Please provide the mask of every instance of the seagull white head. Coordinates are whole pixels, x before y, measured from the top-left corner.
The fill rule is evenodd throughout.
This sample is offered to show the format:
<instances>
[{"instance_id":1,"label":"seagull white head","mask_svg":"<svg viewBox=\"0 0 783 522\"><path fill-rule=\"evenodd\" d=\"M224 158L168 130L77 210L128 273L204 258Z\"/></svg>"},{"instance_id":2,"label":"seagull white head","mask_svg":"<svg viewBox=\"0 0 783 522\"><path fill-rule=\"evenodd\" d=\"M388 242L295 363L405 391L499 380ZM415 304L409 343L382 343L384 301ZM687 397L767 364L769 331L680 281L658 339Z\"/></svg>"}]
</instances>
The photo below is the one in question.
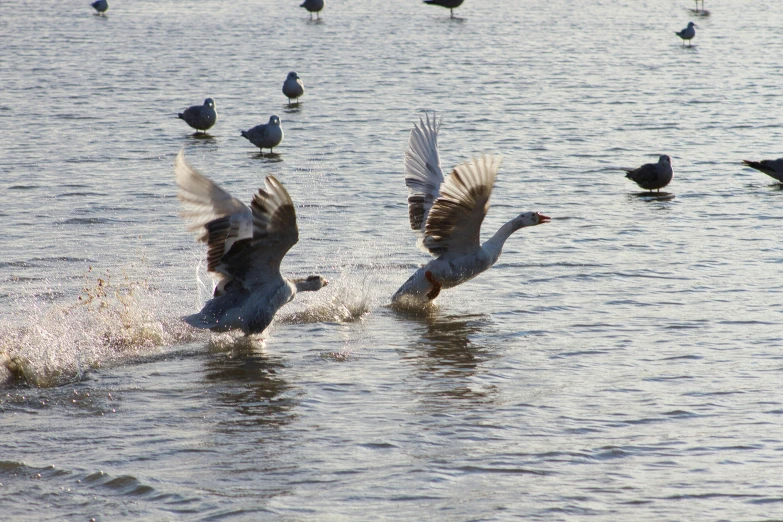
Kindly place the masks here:
<instances>
[{"instance_id":1,"label":"seagull white head","mask_svg":"<svg viewBox=\"0 0 783 522\"><path fill-rule=\"evenodd\" d=\"M268 124L276 126L279 126L280 124L280 120L278 116L277 115L273 115L271 116L270 116Z\"/></svg>"},{"instance_id":2,"label":"seagull white head","mask_svg":"<svg viewBox=\"0 0 783 522\"><path fill-rule=\"evenodd\" d=\"M699 26L695 26L697 25L691 21L691 22L688 23L688 28L693 27L697 27Z\"/></svg>"},{"instance_id":3,"label":"seagull white head","mask_svg":"<svg viewBox=\"0 0 783 522\"><path fill-rule=\"evenodd\" d=\"M204 106L211 107L209 108L214 108L215 106L214 100L211 98L207 98L204 102Z\"/></svg>"},{"instance_id":4,"label":"seagull white head","mask_svg":"<svg viewBox=\"0 0 783 522\"><path fill-rule=\"evenodd\" d=\"M671 160L669 156L667 155L661 155L659 158L659 163L662 164L670 164L671 162Z\"/></svg>"},{"instance_id":5,"label":"seagull white head","mask_svg":"<svg viewBox=\"0 0 783 522\"><path fill-rule=\"evenodd\" d=\"M294 71L292 71L288 73L287 78L289 80L297 80L299 79L298 74Z\"/></svg>"}]
</instances>

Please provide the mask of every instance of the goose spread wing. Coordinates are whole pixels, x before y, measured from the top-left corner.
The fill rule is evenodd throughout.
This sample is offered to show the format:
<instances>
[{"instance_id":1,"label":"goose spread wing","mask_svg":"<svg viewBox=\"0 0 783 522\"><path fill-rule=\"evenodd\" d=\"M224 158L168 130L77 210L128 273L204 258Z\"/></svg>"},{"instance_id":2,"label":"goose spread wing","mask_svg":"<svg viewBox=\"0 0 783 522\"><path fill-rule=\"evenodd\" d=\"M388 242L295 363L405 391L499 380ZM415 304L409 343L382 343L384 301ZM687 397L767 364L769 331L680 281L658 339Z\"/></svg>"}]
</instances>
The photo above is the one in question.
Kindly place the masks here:
<instances>
[{"instance_id":1,"label":"goose spread wing","mask_svg":"<svg viewBox=\"0 0 783 522\"><path fill-rule=\"evenodd\" d=\"M440 195L433 204L426 221L423 246L436 256L446 253L466 253L480 247L480 231L483 220L489 208L489 202L500 161L499 157L492 155L484 155L479 158L468 161L456 167L442 185Z\"/></svg>"},{"instance_id":2,"label":"goose spread wing","mask_svg":"<svg viewBox=\"0 0 783 522\"><path fill-rule=\"evenodd\" d=\"M432 120L426 114L426 120L420 119L419 125L415 123L410 135L408 148L405 153L404 167L405 171L405 182L409 192L408 197L408 205L411 228L415 231L423 233L429 214L434 202L438 198L441 185L444 179L443 173L441 169L437 143L437 136L439 125L434 116Z\"/></svg>"},{"instance_id":3,"label":"goose spread wing","mask_svg":"<svg viewBox=\"0 0 783 522\"><path fill-rule=\"evenodd\" d=\"M220 266L228 273L242 282L246 288L276 280L282 281L280 270L281 261L286 254L298 241L298 230L294 205L286 189L274 176L266 176L265 188L260 189L251 202L252 216L252 238L237 240L222 258Z\"/></svg>"},{"instance_id":4,"label":"goose spread wing","mask_svg":"<svg viewBox=\"0 0 783 522\"><path fill-rule=\"evenodd\" d=\"M189 165L184 158L184 151L180 151L175 160L175 179L179 188L178 197L182 203L181 216L188 221L187 229L195 234L198 241L207 243L208 247L207 259L208 271L222 273L227 276L231 274L220 271L219 267L221 258L228 252L236 241L251 238L253 233L253 216L250 209L243 203L229 194L212 181Z\"/></svg>"}]
</instances>

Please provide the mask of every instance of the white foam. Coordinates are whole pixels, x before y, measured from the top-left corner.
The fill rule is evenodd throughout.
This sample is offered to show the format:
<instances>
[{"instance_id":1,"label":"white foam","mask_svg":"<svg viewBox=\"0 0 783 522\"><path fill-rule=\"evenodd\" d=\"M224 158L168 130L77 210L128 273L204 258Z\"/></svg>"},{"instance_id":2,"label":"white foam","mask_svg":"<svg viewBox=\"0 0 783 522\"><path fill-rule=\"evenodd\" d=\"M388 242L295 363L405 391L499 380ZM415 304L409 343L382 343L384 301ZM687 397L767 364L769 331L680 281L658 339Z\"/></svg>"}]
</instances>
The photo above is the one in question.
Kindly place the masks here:
<instances>
[{"instance_id":1,"label":"white foam","mask_svg":"<svg viewBox=\"0 0 783 522\"><path fill-rule=\"evenodd\" d=\"M196 333L179 319L178 314L168 312L169 299L150 288L145 281L132 280L127 276L113 277L106 273L100 276L90 272L83 294L69 303L45 303L28 299L20 299L16 315L18 319L11 324L0 326L0 383L7 382L15 376L32 385L41 387L54 386L81 379L87 371L156 352L162 346L195 339Z\"/></svg>"},{"instance_id":2,"label":"white foam","mask_svg":"<svg viewBox=\"0 0 783 522\"><path fill-rule=\"evenodd\" d=\"M314 293L306 292L299 293L293 303L289 304L278 313L277 321L286 324L299 324L323 322L335 322L340 323L353 322L364 317L371 310L371 301L367 275L355 276L351 270L346 269L336 278L330 279L330 283L326 288Z\"/></svg>"}]
</instances>

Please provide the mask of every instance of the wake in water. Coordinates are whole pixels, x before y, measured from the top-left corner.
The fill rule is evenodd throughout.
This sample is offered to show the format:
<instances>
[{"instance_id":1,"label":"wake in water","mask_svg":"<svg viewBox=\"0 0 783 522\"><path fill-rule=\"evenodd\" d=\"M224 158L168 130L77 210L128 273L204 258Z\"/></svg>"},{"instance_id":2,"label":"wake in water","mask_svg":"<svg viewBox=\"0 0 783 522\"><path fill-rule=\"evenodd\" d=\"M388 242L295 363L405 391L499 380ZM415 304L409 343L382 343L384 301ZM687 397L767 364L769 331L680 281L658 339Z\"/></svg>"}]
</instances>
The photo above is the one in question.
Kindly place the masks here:
<instances>
[{"instance_id":1,"label":"wake in water","mask_svg":"<svg viewBox=\"0 0 783 522\"><path fill-rule=\"evenodd\" d=\"M261 336L246 337L240 333L215 334L189 327L181 318L191 306L201 306L185 296L193 304L173 303L172 295L164 295L150 286L146 280L131 277L124 273L113 275L108 272L98 275L90 268L81 295L69 303L53 303L29 298L18 298L18 320L0 327L0 385L20 380L37 387L52 387L80 380L91 370L121 364L156 353L163 347L199 340L206 341L209 349L220 351L241 349L252 351L264 347L266 337L274 334L275 324L348 323L360 321L375 307L386 304L389 292L377 278L385 279L385 270L360 268L350 265L339 269L340 273L330 278L329 290L286 305L270 328ZM196 300L208 299L211 294L210 278L200 263L196 268L198 289Z\"/></svg>"},{"instance_id":2,"label":"wake in water","mask_svg":"<svg viewBox=\"0 0 783 522\"><path fill-rule=\"evenodd\" d=\"M101 276L95 275L91 268L86 277L85 288L74 304L46 304L20 299L19 321L17 325L0 327L0 384L19 378L31 385L42 387L55 386L82 379L86 371L152 353L161 346L194 340L196 333L176 317L166 313L165 298L150 288L146 281L133 280L126 275L115 279L107 272Z\"/></svg>"}]
</instances>

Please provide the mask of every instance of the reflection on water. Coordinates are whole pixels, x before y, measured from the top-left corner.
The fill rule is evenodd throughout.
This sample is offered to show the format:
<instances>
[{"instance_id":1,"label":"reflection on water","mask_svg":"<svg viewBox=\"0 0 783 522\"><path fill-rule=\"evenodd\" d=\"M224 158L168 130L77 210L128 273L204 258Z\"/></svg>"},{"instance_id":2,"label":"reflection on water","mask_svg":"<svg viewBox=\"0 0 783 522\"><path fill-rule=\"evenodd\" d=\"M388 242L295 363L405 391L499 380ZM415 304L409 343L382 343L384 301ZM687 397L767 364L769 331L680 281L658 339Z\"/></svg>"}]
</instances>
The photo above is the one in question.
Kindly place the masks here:
<instances>
[{"instance_id":1,"label":"reflection on water","mask_svg":"<svg viewBox=\"0 0 783 522\"><path fill-rule=\"evenodd\" d=\"M279 426L290 422L294 417L291 411L299 402L283 394L292 388L280 375L285 367L280 357L270 355L256 349L256 345L245 342L241 342L228 350L216 352L205 362L205 384L217 387L217 397L221 404L244 416L230 419L227 423L231 426L241 426L261 424Z\"/></svg>"},{"instance_id":2,"label":"reflection on water","mask_svg":"<svg viewBox=\"0 0 783 522\"><path fill-rule=\"evenodd\" d=\"M282 154L272 152L268 153L260 152L255 152L250 155L251 160L252 159L262 160L266 163L278 163L283 161Z\"/></svg>"},{"instance_id":3,"label":"reflection on water","mask_svg":"<svg viewBox=\"0 0 783 522\"><path fill-rule=\"evenodd\" d=\"M197 132L188 135L189 140L190 139L198 140L213 144L217 143L216 138L211 135L205 132Z\"/></svg>"},{"instance_id":4,"label":"reflection on water","mask_svg":"<svg viewBox=\"0 0 783 522\"><path fill-rule=\"evenodd\" d=\"M443 315L436 307L418 312L398 312L419 336L412 340L411 348L404 358L415 362L419 370L417 378L426 382L424 393L431 396L432 401L437 402L443 399L466 399L471 402L487 402L496 394L495 386L487 386L479 382L484 363L494 357L492 348L476 343L472 338L480 337L486 327L492 324L491 317L483 314L459 315Z\"/></svg>"},{"instance_id":5,"label":"reflection on water","mask_svg":"<svg viewBox=\"0 0 783 522\"><path fill-rule=\"evenodd\" d=\"M664 192L657 192L643 191L645 192L640 192L629 194L629 200L632 201L636 199L640 199L646 201L668 201L672 200L676 197L674 193Z\"/></svg>"}]
</instances>

